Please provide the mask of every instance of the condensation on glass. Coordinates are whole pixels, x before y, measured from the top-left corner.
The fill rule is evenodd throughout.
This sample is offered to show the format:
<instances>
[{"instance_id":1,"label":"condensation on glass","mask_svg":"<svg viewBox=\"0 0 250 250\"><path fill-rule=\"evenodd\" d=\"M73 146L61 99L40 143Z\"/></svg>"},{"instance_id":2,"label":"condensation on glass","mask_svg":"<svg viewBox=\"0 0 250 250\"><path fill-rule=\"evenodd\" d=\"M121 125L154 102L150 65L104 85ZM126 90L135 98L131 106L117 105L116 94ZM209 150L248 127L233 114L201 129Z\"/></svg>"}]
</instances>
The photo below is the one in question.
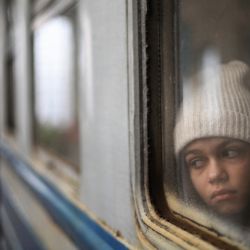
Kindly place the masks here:
<instances>
[{"instance_id":1,"label":"condensation on glass","mask_svg":"<svg viewBox=\"0 0 250 250\"><path fill-rule=\"evenodd\" d=\"M240 240L249 246L250 220L250 124L250 32L249 28L250 2L246 0L197 1L191 0L179 1L178 8L178 70L179 88L176 99L176 112L174 134L174 149L176 160L174 168L175 176L166 176L165 187L170 208L179 214L231 237ZM170 177L175 179L176 184L174 192L169 193L168 181ZM231 224L230 230L224 224Z\"/></svg>"},{"instance_id":2,"label":"condensation on glass","mask_svg":"<svg viewBox=\"0 0 250 250\"><path fill-rule=\"evenodd\" d=\"M78 90L76 66L76 58L75 19L75 9L72 9L65 14L57 16L44 23L34 31L34 84L35 118L35 140L38 145L68 161L74 165L79 167L79 146L78 101L77 94Z\"/></svg>"}]
</instances>

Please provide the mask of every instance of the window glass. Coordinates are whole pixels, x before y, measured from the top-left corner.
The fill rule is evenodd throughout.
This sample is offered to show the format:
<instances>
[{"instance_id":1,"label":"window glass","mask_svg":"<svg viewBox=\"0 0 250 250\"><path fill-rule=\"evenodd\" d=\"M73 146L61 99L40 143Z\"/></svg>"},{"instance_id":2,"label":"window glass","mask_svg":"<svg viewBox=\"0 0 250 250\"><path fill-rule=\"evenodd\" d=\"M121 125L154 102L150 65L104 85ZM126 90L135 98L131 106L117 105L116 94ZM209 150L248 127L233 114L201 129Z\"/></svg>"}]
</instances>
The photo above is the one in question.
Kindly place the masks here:
<instances>
[{"instance_id":1,"label":"window glass","mask_svg":"<svg viewBox=\"0 0 250 250\"><path fill-rule=\"evenodd\" d=\"M235 1L231 0L209 1L180 0L178 12L178 56L179 66L178 73L179 85L177 97L177 105L174 133L174 149L176 158L175 175L176 186L175 195L167 195L168 202L173 211L215 230L226 234L231 237L240 239L249 245L250 221L250 105L250 33L249 28L250 2L245 0ZM168 186L166 178L165 185L167 190ZM224 225L230 224L231 228Z\"/></svg>"},{"instance_id":2,"label":"window glass","mask_svg":"<svg viewBox=\"0 0 250 250\"><path fill-rule=\"evenodd\" d=\"M75 10L73 9L67 14L55 17L38 27L34 33L34 72L35 84L34 88L35 100L35 133L36 143L43 146L46 149L69 161L74 164L79 165L79 144L78 121L78 104L75 59L76 55L75 50L74 24Z\"/></svg>"}]
</instances>

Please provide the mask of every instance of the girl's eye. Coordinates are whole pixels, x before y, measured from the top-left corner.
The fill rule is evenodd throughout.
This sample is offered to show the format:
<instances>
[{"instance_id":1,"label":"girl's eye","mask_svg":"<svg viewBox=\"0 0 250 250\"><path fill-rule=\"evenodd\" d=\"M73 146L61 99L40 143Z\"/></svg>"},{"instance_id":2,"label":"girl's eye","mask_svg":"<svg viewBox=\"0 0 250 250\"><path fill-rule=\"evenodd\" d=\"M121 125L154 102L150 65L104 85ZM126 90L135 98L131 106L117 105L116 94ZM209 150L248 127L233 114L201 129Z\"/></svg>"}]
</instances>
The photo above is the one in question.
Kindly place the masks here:
<instances>
[{"instance_id":1,"label":"girl's eye","mask_svg":"<svg viewBox=\"0 0 250 250\"><path fill-rule=\"evenodd\" d=\"M205 163L204 159L199 158L197 159L190 160L188 164L190 168L197 169L201 169L203 167Z\"/></svg>"},{"instance_id":2,"label":"girl's eye","mask_svg":"<svg viewBox=\"0 0 250 250\"><path fill-rule=\"evenodd\" d=\"M223 151L223 157L232 158L234 158L240 155L240 151L239 150L231 149L227 149Z\"/></svg>"}]
</instances>

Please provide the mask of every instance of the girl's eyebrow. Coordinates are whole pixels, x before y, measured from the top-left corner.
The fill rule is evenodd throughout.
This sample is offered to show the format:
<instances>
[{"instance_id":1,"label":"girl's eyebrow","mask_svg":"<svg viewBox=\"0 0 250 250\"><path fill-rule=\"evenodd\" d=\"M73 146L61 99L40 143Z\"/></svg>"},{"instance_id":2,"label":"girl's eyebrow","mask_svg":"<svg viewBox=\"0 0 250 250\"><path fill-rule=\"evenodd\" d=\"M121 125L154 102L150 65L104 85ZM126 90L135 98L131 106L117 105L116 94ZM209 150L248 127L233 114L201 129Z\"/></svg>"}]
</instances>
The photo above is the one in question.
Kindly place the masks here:
<instances>
[{"instance_id":1,"label":"girl's eyebrow","mask_svg":"<svg viewBox=\"0 0 250 250\"><path fill-rule=\"evenodd\" d=\"M240 145L244 145L246 143L237 140L231 139L229 139L223 142L219 145L220 148L224 147L230 144Z\"/></svg>"},{"instance_id":2,"label":"girl's eyebrow","mask_svg":"<svg viewBox=\"0 0 250 250\"><path fill-rule=\"evenodd\" d=\"M224 141L219 145L221 146L225 146L231 143L239 143L239 142L232 139L229 139Z\"/></svg>"},{"instance_id":3,"label":"girl's eyebrow","mask_svg":"<svg viewBox=\"0 0 250 250\"><path fill-rule=\"evenodd\" d=\"M201 153L201 151L197 149L190 149L192 150L188 150L183 153L184 158L186 158L189 154L193 154L197 155Z\"/></svg>"},{"instance_id":4,"label":"girl's eyebrow","mask_svg":"<svg viewBox=\"0 0 250 250\"><path fill-rule=\"evenodd\" d=\"M223 141L218 145L217 144L218 149L221 148L225 147L230 144L236 144L238 145L243 143L245 143L234 139L227 138L229 139L226 139ZM184 150L183 153L184 158L185 158L190 154L192 154L197 155L201 153L201 151L200 150L196 148L197 149L190 149L190 150L188 149Z\"/></svg>"}]
</instances>

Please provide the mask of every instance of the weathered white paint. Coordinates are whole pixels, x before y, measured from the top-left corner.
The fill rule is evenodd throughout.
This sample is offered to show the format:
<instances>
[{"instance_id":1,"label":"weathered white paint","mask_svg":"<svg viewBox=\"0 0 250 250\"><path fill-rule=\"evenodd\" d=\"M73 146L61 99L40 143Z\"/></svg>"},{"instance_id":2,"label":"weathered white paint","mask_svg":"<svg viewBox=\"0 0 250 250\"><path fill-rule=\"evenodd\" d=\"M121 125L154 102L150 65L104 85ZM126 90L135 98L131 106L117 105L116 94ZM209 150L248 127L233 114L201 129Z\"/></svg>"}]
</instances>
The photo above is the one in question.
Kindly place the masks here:
<instances>
[{"instance_id":1,"label":"weathered white paint","mask_svg":"<svg viewBox=\"0 0 250 250\"><path fill-rule=\"evenodd\" d=\"M16 102L15 111L15 115L17 130L17 138L21 151L24 156L29 156L31 150L32 142L32 111L31 74L32 70L31 59L31 50L30 21L30 4L29 0L19 0L15 2L15 21L14 19L15 39L15 81L16 84L15 89L15 93L14 93Z\"/></svg>"},{"instance_id":2,"label":"weathered white paint","mask_svg":"<svg viewBox=\"0 0 250 250\"><path fill-rule=\"evenodd\" d=\"M96 1L88 0L80 1L80 17L81 39L79 43L81 47L80 62L80 104L81 136L82 140L81 149L81 188L80 200L100 218L115 230L119 230L121 234L133 244L137 245L134 216L134 208L132 198L132 192L130 180L129 124L128 83L129 79L128 74L128 18L132 20L132 12L128 12L128 1L122 0L100 0Z\"/></svg>"}]
</instances>

